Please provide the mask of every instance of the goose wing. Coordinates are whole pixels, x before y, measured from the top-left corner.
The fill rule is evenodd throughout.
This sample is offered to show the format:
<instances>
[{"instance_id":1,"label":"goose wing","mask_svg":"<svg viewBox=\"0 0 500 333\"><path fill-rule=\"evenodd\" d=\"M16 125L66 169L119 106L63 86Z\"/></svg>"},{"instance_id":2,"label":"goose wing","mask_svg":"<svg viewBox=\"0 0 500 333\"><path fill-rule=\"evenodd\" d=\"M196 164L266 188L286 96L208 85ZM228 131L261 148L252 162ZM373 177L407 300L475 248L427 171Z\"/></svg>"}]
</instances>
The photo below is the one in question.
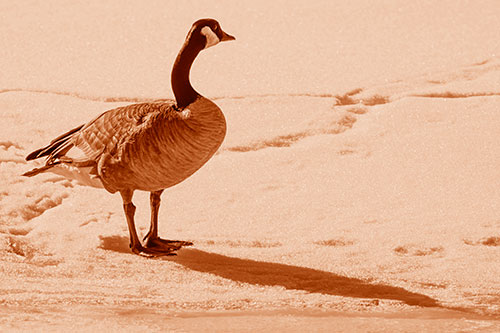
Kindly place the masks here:
<instances>
[{"instance_id":1,"label":"goose wing","mask_svg":"<svg viewBox=\"0 0 500 333\"><path fill-rule=\"evenodd\" d=\"M77 127L61 135L55 139L47 146L39 149L29 154L25 159L30 160L42 157L47 156L47 165L63 162L77 162L83 164L89 164L96 163L101 155L106 151L113 153L119 145L133 138L134 134L151 124L153 120L161 113L174 111L173 102L163 102L134 104L110 110L103 113L86 124Z\"/></svg>"}]
</instances>

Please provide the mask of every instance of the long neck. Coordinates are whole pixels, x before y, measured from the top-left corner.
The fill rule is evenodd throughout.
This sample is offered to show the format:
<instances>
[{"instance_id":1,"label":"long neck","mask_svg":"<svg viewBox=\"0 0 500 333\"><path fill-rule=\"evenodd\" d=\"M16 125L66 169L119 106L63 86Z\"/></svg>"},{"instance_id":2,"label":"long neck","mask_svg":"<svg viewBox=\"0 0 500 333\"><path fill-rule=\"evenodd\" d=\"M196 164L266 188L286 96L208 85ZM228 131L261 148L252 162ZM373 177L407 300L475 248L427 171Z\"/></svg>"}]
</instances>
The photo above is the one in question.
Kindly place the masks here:
<instances>
[{"instance_id":1,"label":"long neck","mask_svg":"<svg viewBox=\"0 0 500 333\"><path fill-rule=\"evenodd\" d=\"M175 61L171 75L171 82L173 91L176 101L178 107L183 108L194 102L199 95L192 87L189 79L190 69L196 57L201 50L201 48L196 46L196 43L189 43L189 40L182 47Z\"/></svg>"}]
</instances>

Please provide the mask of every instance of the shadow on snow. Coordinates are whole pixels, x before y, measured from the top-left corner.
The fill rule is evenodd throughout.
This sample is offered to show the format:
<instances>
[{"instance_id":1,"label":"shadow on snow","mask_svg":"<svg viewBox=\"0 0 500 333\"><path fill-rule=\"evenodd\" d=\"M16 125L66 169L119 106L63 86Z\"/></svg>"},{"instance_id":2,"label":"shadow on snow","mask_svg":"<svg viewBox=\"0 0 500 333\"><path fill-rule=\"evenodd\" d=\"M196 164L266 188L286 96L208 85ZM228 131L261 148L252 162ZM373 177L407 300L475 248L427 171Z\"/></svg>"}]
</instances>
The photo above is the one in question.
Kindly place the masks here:
<instances>
[{"instance_id":1,"label":"shadow on snow","mask_svg":"<svg viewBox=\"0 0 500 333\"><path fill-rule=\"evenodd\" d=\"M167 259L182 265L189 269L205 273L209 273L238 282L269 286L281 286L287 289L301 290L313 293L318 293L339 296L361 298L373 298L395 300L401 301L409 305L428 307L440 307L436 300L422 294L414 293L399 287L380 284L374 284L355 278L351 278L328 272L304 267L236 258L194 249L184 249L176 256Z\"/></svg>"},{"instance_id":2,"label":"shadow on snow","mask_svg":"<svg viewBox=\"0 0 500 333\"><path fill-rule=\"evenodd\" d=\"M183 249L174 257L166 257L165 260L174 262L194 271L213 274L229 280L245 283L268 286L279 286L292 290L302 290L308 292L347 297L397 300L413 306L434 307L441 307L437 301L425 295L408 291L402 288L381 284L372 283L360 279L347 277L324 271L303 267L231 257L194 249ZM128 237L113 236L111 237L101 237L101 248L123 253L131 253L128 244Z\"/></svg>"}]
</instances>

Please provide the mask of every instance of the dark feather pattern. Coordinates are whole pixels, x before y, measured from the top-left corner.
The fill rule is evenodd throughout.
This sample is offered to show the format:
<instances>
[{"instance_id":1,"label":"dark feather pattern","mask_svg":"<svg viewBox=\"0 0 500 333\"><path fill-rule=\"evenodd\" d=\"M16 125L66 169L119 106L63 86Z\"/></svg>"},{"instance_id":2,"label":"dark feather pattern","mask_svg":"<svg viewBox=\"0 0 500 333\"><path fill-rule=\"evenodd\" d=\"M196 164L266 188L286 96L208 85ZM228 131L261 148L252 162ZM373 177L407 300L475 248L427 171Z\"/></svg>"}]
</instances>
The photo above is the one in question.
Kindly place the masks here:
<instances>
[{"instance_id":1,"label":"dark feather pattern","mask_svg":"<svg viewBox=\"0 0 500 333\"><path fill-rule=\"evenodd\" d=\"M51 166L66 164L96 166L97 174L106 189L111 192L128 188L152 191L166 188L179 183L200 168L216 151L224 139L226 128L224 116L219 108L212 102L200 96L188 109L177 111L172 102L141 103L118 108L107 111L85 125L74 129L53 140L51 144L28 155L32 159L47 156L46 167L36 173L29 172L24 175L30 176L46 170ZM76 161L63 155L74 147L79 149L85 154L85 159Z\"/></svg>"},{"instance_id":2,"label":"dark feather pattern","mask_svg":"<svg viewBox=\"0 0 500 333\"><path fill-rule=\"evenodd\" d=\"M26 159L27 161L49 155L53 155L54 151L63 144L67 142L75 132L79 131L85 125L81 125L63 134L51 141L51 143L47 146L34 151L28 155L27 155Z\"/></svg>"}]
</instances>

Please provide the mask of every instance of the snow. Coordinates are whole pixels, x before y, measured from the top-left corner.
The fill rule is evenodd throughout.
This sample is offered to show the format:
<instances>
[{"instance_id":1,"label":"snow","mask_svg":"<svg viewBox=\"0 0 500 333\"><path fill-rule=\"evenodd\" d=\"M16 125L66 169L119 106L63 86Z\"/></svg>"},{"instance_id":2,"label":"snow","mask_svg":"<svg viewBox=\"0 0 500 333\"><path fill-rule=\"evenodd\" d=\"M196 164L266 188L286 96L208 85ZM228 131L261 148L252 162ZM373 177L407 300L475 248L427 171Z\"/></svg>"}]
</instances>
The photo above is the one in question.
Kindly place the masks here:
<instances>
[{"instance_id":1,"label":"snow","mask_svg":"<svg viewBox=\"0 0 500 333\"><path fill-rule=\"evenodd\" d=\"M79 331L139 329L185 331L311 330L324 331L498 331L500 327L500 156L499 139L500 74L498 5L495 1L465 2L448 1L412 3L392 0L380 2L277 2L255 1L246 6L229 1L157 2L71 2L58 1L1 3L0 36L0 181L0 328L7 331L38 330ZM222 107L228 123L228 134L219 152L197 174L163 193L160 211L160 236L193 241L194 247L181 249L176 257L149 259L130 254L128 232L119 195L85 187L48 173L28 179L19 175L43 162L25 162L26 154L106 110L139 101L172 97L169 80L171 64L192 22L201 17L214 17L237 40L203 51L192 68L193 87ZM138 234L144 236L149 226L149 194L136 192Z\"/></svg>"}]
</instances>

